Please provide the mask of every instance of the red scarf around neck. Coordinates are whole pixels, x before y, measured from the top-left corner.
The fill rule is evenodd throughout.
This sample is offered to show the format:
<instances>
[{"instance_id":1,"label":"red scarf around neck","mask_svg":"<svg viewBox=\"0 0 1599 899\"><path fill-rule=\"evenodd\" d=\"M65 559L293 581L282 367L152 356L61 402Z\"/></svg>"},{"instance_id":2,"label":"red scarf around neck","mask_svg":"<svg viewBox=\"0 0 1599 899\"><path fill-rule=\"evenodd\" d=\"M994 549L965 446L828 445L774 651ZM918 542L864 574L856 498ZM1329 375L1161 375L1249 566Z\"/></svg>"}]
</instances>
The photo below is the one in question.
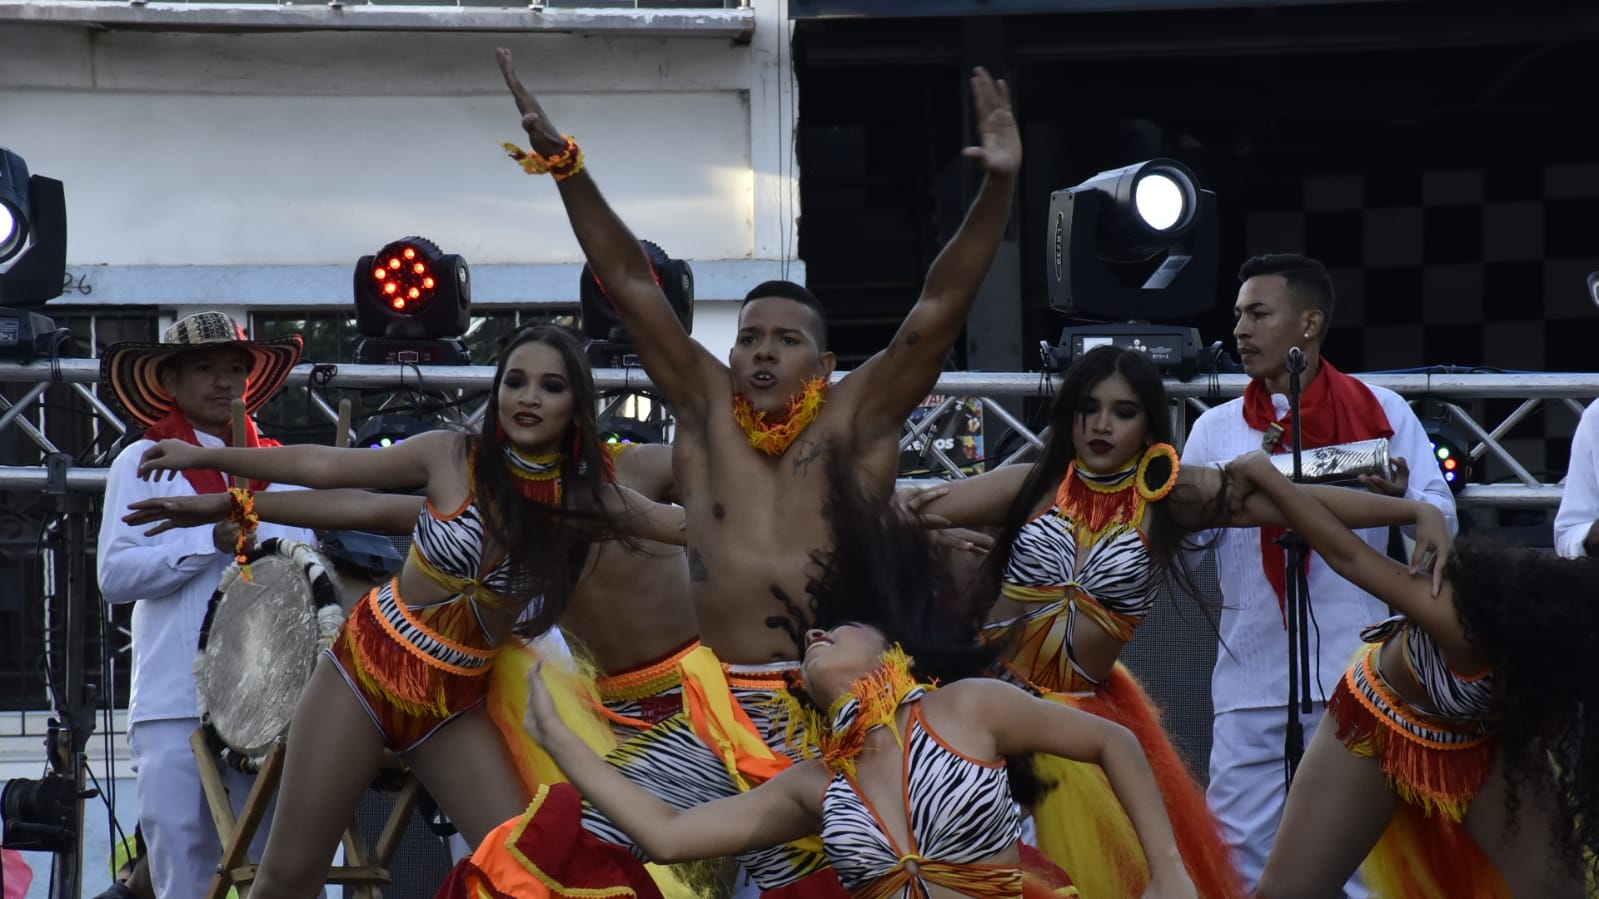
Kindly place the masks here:
<instances>
[{"instance_id":1,"label":"red scarf around neck","mask_svg":"<svg viewBox=\"0 0 1599 899\"><path fill-rule=\"evenodd\" d=\"M193 428L186 416L175 407L146 431L144 437L151 440L178 439L196 446L200 444ZM224 492L229 488L222 472L212 469L189 469L182 472L197 494L218 493ZM253 419L246 417L246 446L254 448L280 446L280 442L273 439L260 437ZM271 483L266 481L250 481L249 490L257 492L267 489ZM224 443L229 444L229 438L224 438Z\"/></svg>"},{"instance_id":2,"label":"red scarf around neck","mask_svg":"<svg viewBox=\"0 0 1599 899\"><path fill-rule=\"evenodd\" d=\"M1391 436L1393 432L1382 406L1373 393L1358 379L1342 373L1323 357L1317 376L1301 394L1301 448L1307 449ZM1266 431L1275 423L1284 429L1272 453L1291 452L1295 425L1291 412L1278 419L1270 391L1257 379L1250 382L1245 389L1243 411L1245 422L1255 430ZM1275 542L1285 533L1283 528L1261 527L1260 534L1263 569L1279 600L1280 611L1284 611L1286 586L1285 550Z\"/></svg>"}]
</instances>

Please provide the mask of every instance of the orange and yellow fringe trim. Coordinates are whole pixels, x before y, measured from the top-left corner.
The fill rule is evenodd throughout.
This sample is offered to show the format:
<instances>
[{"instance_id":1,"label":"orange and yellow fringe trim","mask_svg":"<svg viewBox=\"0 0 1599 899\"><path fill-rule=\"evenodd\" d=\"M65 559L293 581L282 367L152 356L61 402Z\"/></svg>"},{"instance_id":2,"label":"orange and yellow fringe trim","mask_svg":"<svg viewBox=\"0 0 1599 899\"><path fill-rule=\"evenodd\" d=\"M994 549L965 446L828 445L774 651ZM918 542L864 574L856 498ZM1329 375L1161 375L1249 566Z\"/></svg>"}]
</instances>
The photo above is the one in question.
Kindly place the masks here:
<instances>
[{"instance_id":1,"label":"orange and yellow fringe trim","mask_svg":"<svg viewBox=\"0 0 1599 899\"><path fill-rule=\"evenodd\" d=\"M820 710L811 705L802 705L788 690L779 695L788 712L786 735L788 745L795 747L804 758L820 758L831 771L853 777L855 773L855 760L864 747L867 733L878 726L888 727L898 740L902 740L896 725L896 712L906 696L919 687L932 689L933 685L918 683L910 671L913 660L896 644L885 651L876 670L853 683L850 691L832 702L825 721ZM831 724L848 702L859 701L860 709L852 723L841 733L835 732Z\"/></svg>"},{"instance_id":2,"label":"orange and yellow fringe trim","mask_svg":"<svg viewBox=\"0 0 1599 899\"><path fill-rule=\"evenodd\" d=\"M783 412L768 419L767 413L755 411L748 399L737 393L734 397L734 418L747 435L752 448L769 455L781 455L792 443L816 418L825 402L828 385L826 378L816 376L805 382L802 392L791 400Z\"/></svg>"},{"instance_id":3,"label":"orange and yellow fringe trim","mask_svg":"<svg viewBox=\"0 0 1599 899\"><path fill-rule=\"evenodd\" d=\"M249 563L248 550L252 543L260 520L256 511L254 493L246 487L233 487L228 490L231 497L231 508L229 519L238 525L238 531L235 548L235 560L239 564L241 576L246 583L253 583L253 578Z\"/></svg>"},{"instance_id":4,"label":"orange and yellow fringe trim","mask_svg":"<svg viewBox=\"0 0 1599 899\"><path fill-rule=\"evenodd\" d=\"M524 171L529 175L550 174L557 181L562 181L582 171L585 163L581 148L572 135L563 135L566 142L564 149L553 155L545 156L531 150L523 150L514 143L506 142L501 145L513 160L517 161Z\"/></svg>"}]
</instances>

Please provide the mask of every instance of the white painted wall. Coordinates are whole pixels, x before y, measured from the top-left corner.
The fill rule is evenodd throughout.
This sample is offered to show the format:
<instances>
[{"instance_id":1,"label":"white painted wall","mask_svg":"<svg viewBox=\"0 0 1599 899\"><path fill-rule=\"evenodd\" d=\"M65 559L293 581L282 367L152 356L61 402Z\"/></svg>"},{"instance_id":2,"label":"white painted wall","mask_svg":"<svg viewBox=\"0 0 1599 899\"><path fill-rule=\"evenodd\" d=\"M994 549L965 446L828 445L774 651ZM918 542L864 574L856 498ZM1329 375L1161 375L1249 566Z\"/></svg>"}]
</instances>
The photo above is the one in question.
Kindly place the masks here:
<instances>
[{"instance_id":1,"label":"white painted wall","mask_svg":"<svg viewBox=\"0 0 1599 899\"><path fill-rule=\"evenodd\" d=\"M190 33L104 30L58 25L0 24L0 142L25 157L33 170L66 182L70 225L69 265L94 291L61 298L56 304L269 307L343 306L350 302L350 272L356 258L397 237L419 232L474 265L476 303L486 305L571 300L581 257L550 180L525 176L498 146L522 138L515 110L494 66L493 47L511 46L524 79L541 97L558 125L581 140L592 172L634 232L693 262L697 277L696 336L720 356L731 342L737 300L748 286L771 276L804 280L802 265L790 260L796 243L797 175L792 152L795 105L785 1L761 0L750 43L695 37L583 37L569 34L418 32Z\"/></svg>"}]
</instances>

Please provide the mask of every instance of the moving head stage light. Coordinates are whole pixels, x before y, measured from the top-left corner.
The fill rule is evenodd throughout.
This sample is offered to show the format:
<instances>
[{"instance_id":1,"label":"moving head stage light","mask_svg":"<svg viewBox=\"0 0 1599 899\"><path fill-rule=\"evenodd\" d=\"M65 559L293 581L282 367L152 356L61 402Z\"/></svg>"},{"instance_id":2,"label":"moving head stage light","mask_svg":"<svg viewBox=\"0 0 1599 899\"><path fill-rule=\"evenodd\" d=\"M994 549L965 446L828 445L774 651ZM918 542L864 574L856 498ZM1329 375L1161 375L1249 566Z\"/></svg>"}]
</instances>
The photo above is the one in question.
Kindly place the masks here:
<instances>
[{"instance_id":1,"label":"moving head stage light","mask_svg":"<svg viewBox=\"0 0 1599 899\"><path fill-rule=\"evenodd\" d=\"M1066 368L1080 354L1103 344L1144 350L1159 367L1192 373L1199 365L1202 353L1197 329L1149 323L1157 320L1189 318L1206 310L1215 302L1218 242L1214 192L1201 189L1192 171L1174 159L1158 158L1101 173L1075 187L1053 192L1048 210L1048 291L1050 307L1069 316L1121 320L1124 324L1067 326L1057 347L1046 349L1046 367Z\"/></svg>"},{"instance_id":2,"label":"moving head stage light","mask_svg":"<svg viewBox=\"0 0 1599 899\"><path fill-rule=\"evenodd\" d=\"M590 341L589 354L591 364L601 368L637 366L632 341L598 279L586 262L580 276L579 295L581 328ZM692 269L687 261L670 258L660 246L648 240L640 240L656 281L685 331L692 333L694 286Z\"/></svg>"},{"instance_id":3,"label":"moving head stage light","mask_svg":"<svg viewBox=\"0 0 1599 899\"><path fill-rule=\"evenodd\" d=\"M437 244L414 235L385 245L376 255L360 257L354 271L354 298L359 333L365 338L356 350L356 363L466 364L470 358L460 339L470 324L470 279L468 266L462 256L442 253Z\"/></svg>"},{"instance_id":4,"label":"moving head stage light","mask_svg":"<svg viewBox=\"0 0 1599 899\"><path fill-rule=\"evenodd\" d=\"M27 363L37 356L53 356L61 353L65 335L51 319L26 309L39 306L61 294L66 265L67 224L63 182L30 173L22 156L0 146L0 308L0 335L0 357Z\"/></svg>"}]
</instances>

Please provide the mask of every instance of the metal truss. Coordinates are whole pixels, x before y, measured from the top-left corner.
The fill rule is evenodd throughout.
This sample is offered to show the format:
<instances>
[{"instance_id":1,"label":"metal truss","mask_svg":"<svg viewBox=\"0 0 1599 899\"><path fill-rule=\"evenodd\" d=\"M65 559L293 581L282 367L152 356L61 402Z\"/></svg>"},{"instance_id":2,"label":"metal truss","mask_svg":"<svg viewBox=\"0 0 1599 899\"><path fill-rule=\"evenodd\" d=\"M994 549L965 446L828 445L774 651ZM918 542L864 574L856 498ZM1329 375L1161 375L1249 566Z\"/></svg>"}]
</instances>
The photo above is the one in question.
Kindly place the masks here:
<instances>
[{"instance_id":1,"label":"metal truss","mask_svg":"<svg viewBox=\"0 0 1599 899\"><path fill-rule=\"evenodd\" d=\"M1415 403L1424 400L1448 412L1470 441L1469 454L1477 467L1492 460L1509 472L1509 483L1468 484L1457 498L1462 506L1497 508L1552 508L1559 503L1562 481L1543 480L1503 445L1512 429L1551 413L1579 418L1586 404L1599 394L1599 373L1445 373L1359 375L1364 381L1391 389ZM930 438L947 431L966 398L981 398L989 436L1009 431L1015 447L990 465L1024 460L1043 445L1045 433L1028 426L1014 410L1016 399L1051 396L1060 379L1037 373L949 372L940 377L931 408L902 428L901 450L923 452L930 467L943 477L965 477L963 467ZM472 424L482 420L493 369L485 366L304 365L297 367L288 380L289 387L309 390L312 405L333 424L338 414L322 393L327 390L408 390L453 396L461 403L460 420ZM0 392L0 433L15 427L45 454L65 451L84 459L83 447L57 447L47 436L49 411L40 402L50 384L66 384L79 405L72 414L92 413L97 435L122 434L126 427L91 388L100 375L97 361L72 359L49 363L0 362L0 385L27 386L13 397ZM1189 418L1222 401L1241 395L1248 379L1241 375L1220 375L1187 382L1168 380L1176 434L1186 434ZM614 398L650 394L651 384L640 369L596 369L596 387ZM46 473L42 466L0 466L0 490L44 490ZM68 490L101 491L109 453L104 452L67 474ZM1492 419L1471 409L1485 400L1516 402L1513 410Z\"/></svg>"}]
</instances>

